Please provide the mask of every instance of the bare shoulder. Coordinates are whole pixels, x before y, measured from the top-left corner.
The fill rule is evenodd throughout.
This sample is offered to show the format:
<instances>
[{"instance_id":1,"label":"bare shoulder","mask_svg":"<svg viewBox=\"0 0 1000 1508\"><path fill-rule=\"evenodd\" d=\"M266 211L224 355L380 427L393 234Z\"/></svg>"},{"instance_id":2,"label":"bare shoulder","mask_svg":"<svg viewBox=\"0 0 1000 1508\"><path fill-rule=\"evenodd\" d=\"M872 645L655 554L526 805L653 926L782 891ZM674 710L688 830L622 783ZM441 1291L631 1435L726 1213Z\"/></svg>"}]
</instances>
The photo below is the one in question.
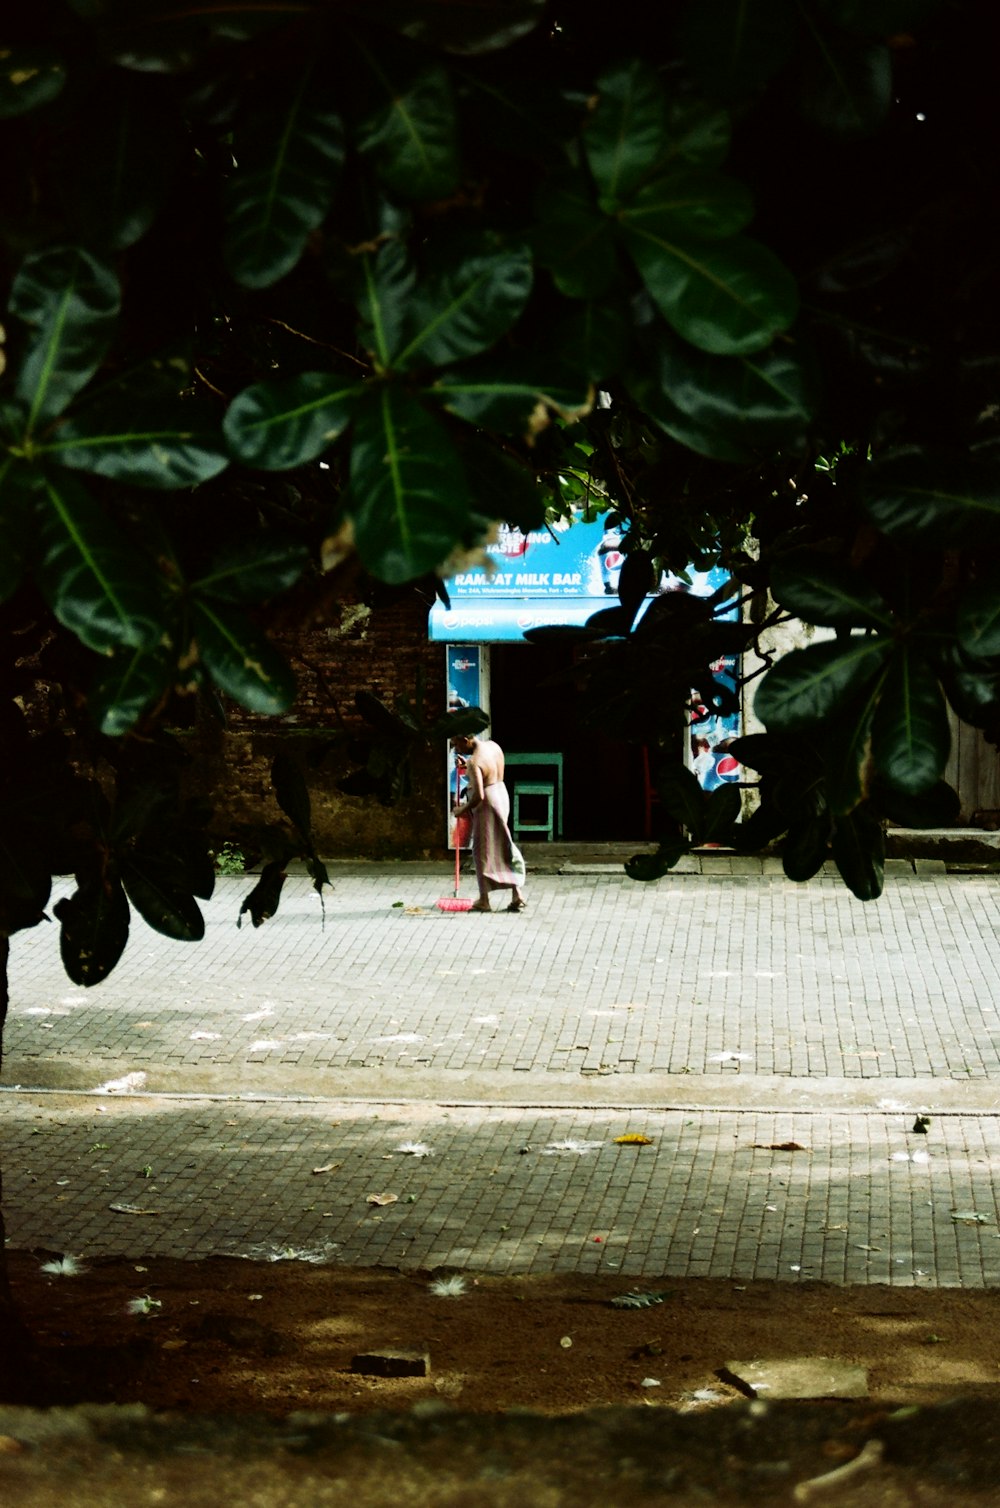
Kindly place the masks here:
<instances>
[{"instance_id":1,"label":"bare shoulder","mask_svg":"<svg viewBox=\"0 0 1000 1508\"><path fill-rule=\"evenodd\" d=\"M484 782L488 784L502 778L503 766L503 755L499 745L491 740L481 740L478 744L475 755L475 761L483 776Z\"/></svg>"}]
</instances>

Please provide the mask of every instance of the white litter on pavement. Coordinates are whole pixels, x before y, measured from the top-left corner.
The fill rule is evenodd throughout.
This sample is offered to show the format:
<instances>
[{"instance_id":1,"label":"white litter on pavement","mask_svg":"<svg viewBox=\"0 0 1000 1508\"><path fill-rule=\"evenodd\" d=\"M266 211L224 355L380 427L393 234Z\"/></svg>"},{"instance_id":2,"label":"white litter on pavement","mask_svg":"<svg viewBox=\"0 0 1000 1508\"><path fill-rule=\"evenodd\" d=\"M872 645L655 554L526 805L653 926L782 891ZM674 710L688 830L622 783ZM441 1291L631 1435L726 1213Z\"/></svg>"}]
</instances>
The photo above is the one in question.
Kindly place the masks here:
<instances>
[{"instance_id":1,"label":"white litter on pavement","mask_svg":"<svg viewBox=\"0 0 1000 1508\"><path fill-rule=\"evenodd\" d=\"M566 1139L560 1141L552 1142L542 1149L543 1155L574 1154L586 1154L601 1147L604 1143L600 1141L588 1141L572 1139Z\"/></svg>"},{"instance_id":2,"label":"white litter on pavement","mask_svg":"<svg viewBox=\"0 0 1000 1508\"><path fill-rule=\"evenodd\" d=\"M135 1071L114 1079L107 1081L96 1088L95 1093L125 1093L134 1092L142 1088L147 1083L147 1074L142 1071Z\"/></svg>"}]
</instances>

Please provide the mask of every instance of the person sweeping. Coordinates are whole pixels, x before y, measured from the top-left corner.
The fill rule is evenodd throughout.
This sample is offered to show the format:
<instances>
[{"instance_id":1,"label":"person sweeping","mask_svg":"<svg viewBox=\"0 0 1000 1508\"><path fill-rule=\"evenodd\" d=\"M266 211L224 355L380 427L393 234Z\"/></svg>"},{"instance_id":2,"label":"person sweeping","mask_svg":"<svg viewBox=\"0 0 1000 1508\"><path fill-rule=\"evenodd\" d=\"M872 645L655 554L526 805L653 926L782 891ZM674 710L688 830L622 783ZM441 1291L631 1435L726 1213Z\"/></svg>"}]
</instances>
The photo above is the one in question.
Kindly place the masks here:
<instances>
[{"instance_id":1,"label":"person sweeping","mask_svg":"<svg viewBox=\"0 0 1000 1508\"><path fill-rule=\"evenodd\" d=\"M467 787L464 801L454 801L453 810L457 817L470 813L472 821L472 848L479 893L478 899L469 909L475 912L491 912L490 893L497 889L510 889L513 896L507 911L522 912L526 904L522 891L525 879L525 862L514 842L509 828L510 800L504 781L504 754L497 742L464 735L451 739L451 748L466 761Z\"/></svg>"}]
</instances>

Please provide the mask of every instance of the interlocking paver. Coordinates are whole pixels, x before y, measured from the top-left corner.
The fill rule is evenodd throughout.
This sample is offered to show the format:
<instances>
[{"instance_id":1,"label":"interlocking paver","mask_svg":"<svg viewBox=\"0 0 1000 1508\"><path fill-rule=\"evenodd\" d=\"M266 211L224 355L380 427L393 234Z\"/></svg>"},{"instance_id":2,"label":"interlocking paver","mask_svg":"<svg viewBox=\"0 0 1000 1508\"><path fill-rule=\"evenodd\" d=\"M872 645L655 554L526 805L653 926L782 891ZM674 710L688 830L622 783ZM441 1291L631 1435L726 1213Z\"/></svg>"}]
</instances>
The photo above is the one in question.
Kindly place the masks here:
<instances>
[{"instance_id":1,"label":"interlocking paver","mask_svg":"<svg viewBox=\"0 0 1000 1508\"><path fill-rule=\"evenodd\" d=\"M121 1253L189 1258L217 1254L415 1267L457 1266L489 1272L609 1271L623 1274L986 1287L1000 1283L997 1171L1000 1166L1000 1127L995 1116L947 1116L936 1122L933 1142L918 1147L905 1118L892 1114L574 1111L549 1113L507 1108L373 1107L330 1102L218 1101L157 1096L100 1101L90 1096L22 1093L0 1095L8 1230L13 1244L92 1256ZM613 1138L641 1125L649 1146L618 1146ZM373 1192L397 1193L397 1203L379 1209L365 1202ZM426 1143L432 1155L415 1157L396 1150L404 1142ZM156 1213L115 1213L114 1203ZM573 1139L587 1150L554 1150Z\"/></svg>"},{"instance_id":2,"label":"interlocking paver","mask_svg":"<svg viewBox=\"0 0 1000 1508\"><path fill-rule=\"evenodd\" d=\"M88 1062L199 1070L257 1066L324 1069L375 1068L486 1069L556 1073L832 1076L838 1078L988 1078L1000 1069L1000 961L993 946L1000 915L995 878L894 878L877 905L861 906L836 880L821 878L802 888L773 875L724 880L683 874L643 887L618 875L541 877L531 886L531 910L523 916L484 918L435 910L442 877L387 868L341 878L322 916L307 880L291 878L278 915L258 931L233 925L247 881L224 880L207 906L207 941L195 946L165 940L136 924L134 939L112 978L90 992L73 987L62 973L52 928L39 928L14 939L7 1052L22 1081L35 1082L30 1065L86 1057Z\"/></svg>"},{"instance_id":3,"label":"interlocking paver","mask_svg":"<svg viewBox=\"0 0 1000 1508\"><path fill-rule=\"evenodd\" d=\"M437 911L441 873L398 866L341 867L323 916L306 879L291 877L278 915L258 931L233 925L248 880L224 880L207 908L206 942L191 948L137 928L121 965L107 982L87 993L66 981L49 927L15 938L1 1111L8 1234L15 1245L84 1253L276 1255L284 1250L349 1264L446 1265L510 1273L560 1270L982 1286L1000 1282L996 1194L1000 1139L1000 964L993 946L1000 910L993 876L955 877L896 865L880 903L863 907L828 876L797 888L765 864L754 875L681 873L647 888L612 870L533 877L527 914L486 918ZM92 1092L114 1077L141 1072L148 1092L135 1097ZM648 1148L616 1147L614 1136L639 1128L654 1139ZM434 1156L414 1158L393 1150L404 1140L431 1142ZM933 1111L929 1137L911 1133L914 1108ZM388 1187L398 1203L376 1210L364 1198ZM600 1143L583 1151L545 1149L565 1140ZM156 1209L149 1216L113 1212L113 1203Z\"/></svg>"}]
</instances>

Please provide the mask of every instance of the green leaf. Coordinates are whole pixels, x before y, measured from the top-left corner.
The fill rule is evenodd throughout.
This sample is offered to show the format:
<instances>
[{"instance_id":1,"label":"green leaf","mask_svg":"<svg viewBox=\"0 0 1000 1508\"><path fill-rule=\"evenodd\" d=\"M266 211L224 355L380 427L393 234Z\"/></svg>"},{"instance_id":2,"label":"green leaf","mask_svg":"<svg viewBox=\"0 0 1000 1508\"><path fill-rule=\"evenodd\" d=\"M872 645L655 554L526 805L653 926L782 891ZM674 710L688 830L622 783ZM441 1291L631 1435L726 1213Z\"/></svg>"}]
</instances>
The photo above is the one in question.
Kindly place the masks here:
<instances>
[{"instance_id":1,"label":"green leaf","mask_svg":"<svg viewBox=\"0 0 1000 1508\"><path fill-rule=\"evenodd\" d=\"M65 972L73 983L85 987L95 985L110 975L122 955L128 939L130 922L129 906L120 883L116 877L109 875L85 881L71 896L60 899L52 909L60 922L60 952Z\"/></svg>"},{"instance_id":2,"label":"green leaf","mask_svg":"<svg viewBox=\"0 0 1000 1508\"><path fill-rule=\"evenodd\" d=\"M313 853L308 853L304 861L306 870L313 882L313 888L322 899L323 887L331 884L329 873L324 863Z\"/></svg>"},{"instance_id":3,"label":"green leaf","mask_svg":"<svg viewBox=\"0 0 1000 1508\"><path fill-rule=\"evenodd\" d=\"M855 896L862 901L877 899L882 893L884 882L885 839L881 824L868 808L862 807L838 820L832 839L832 855L843 880Z\"/></svg>"},{"instance_id":4,"label":"green leaf","mask_svg":"<svg viewBox=\"0 0 1000 1508\"><path fill-rule=\"evenodd\" d=\"M701 842L728 845L733 841L733 830L741 812L741 792L736 784L723 784L708 794L704 804L704 830Z\"/></svg>"},{"instance_id":5,"label":"green leaf","mask_svg":"<svg viewBox=\"0 0 1000 1508\"><path fill-rule=\"evenodd\" d=\"M675 95L669 100L667 146L663 162L676 160L708 167L718 167L728 155L731 135L731 124L728 112L705 100Z\"/></svg>"},{"instance_id":6,"label":"green leaf","mask_svg":"<svg viewBox=\"0 0 1000 1508\"><path fill-rule=\"evenodd\" d=\"M88 695L88 711L103 735L117 738L131 730L146 711L158 701L170 684L172 661L165 652L158 648L121 650L115 653L110 666L100 677Z\"/></svg>"},{"instance_id":7,"label":"green leaf","mask_svg":"<svg viewBox=\"0 0 1000 1508\"><path fill-rule=\"evenodd\" d=\"M491 355L476 363L465 364L459 369L442 373L428 391L428 396L438 397L450 412L477 426L501 433L531 437L548 422L546 410L550 408L569 420L590 409L593 391L584 383L571 385L559 361L502 354Z\"/></svg>"},{"instance_id":8,"label":"green leaf","mask_svg":"<svg viewBox=\"0 0 1000 1508\"><path fill-rule=\"evenodd\" d=\"M237 925L240 925L243 914L249 911L253 926L257 928L277 911L283 886L287 876L280 863L272 862L263 867L259 881L244 901L240 909Z\"/></svg>"},{"instance_id":9,"label":"green leaf","mask_svg":"<svg viewBox=\"0 0 1000 1508\"><path fill-rule=\"evenodd\" d=\"M65 416L47 441L34 447L37 455L52 457L57 463L135 486L159 490L175 490L198 485L223 471L230 462L223 438L212 413L203 404L174 397L155 399L130 399L118 391L110 397L87 403Z\"/></svg>"},{"instance_id":10,"label":"green leaf","mask_svg":"<svg viewBox=\"0 0 1000 1508\"><path fill-rule=\"evenodd\" d=\"M690 852L690 846L686 840L680 839L671 844L660 844L654 853L642 853L631 856L624 866L624 871L628 878L638 882L646 883L655 882L664 876L686 853Z\"/></svg>"},{"instance_id":11,"label":"green leaf","mask_svg":"<svg viewBox=\"0 0 1000 1508\"><path fill-rule=\"evenodd\" d=\"M637 400L651 419L673 439L695 452L714 460L726 462L746 462L754 460L754 454L743 441L732 438L721 429L710 427L693 418L676 405L658 383L653 382L639 374L633 374L630 386Z\"/></svg>"},{"instance_id":12,"label":"green leaf","mask_svg":"<svg viewBox=\"0 0 1000 1508\"><path fill-rule=\"evenodd\" d=\"M263 97L256 89L234 136L233 153L238 167L226 186L223 203L225 222L222 251L228 268L238 283L251 288L269 287L298 263L310 233L321 224L332 204L344 158L344 130L339 114L331 107L328 87L317 87L308 68L287 88L270 83Z\"/></svg>"},{"instance_id":13,"label":"green leaf","mask_svg":"<svg viewBox=\"0 0 1000 1508\"><path fill-rule=\"evenodd\" d=\"M892 99L892 66L889 48L875 44L863 46L848 39L822 34L810 26L807 32L814 44L807 52L798 70L799 109L806 119L821 129L844 139L860 138L872 134L887 119Z\"/></svg>"},{"instance_id":14,"label":"green leaf","mask_svg":"<svg viewBox=\"0 0 1000 1508\"><path fill-rule=\"evenodd\" d=\"M849 567L838 562L802 553L777 561L771 573L771 593L781 607L810 624L829 627L891 627L891 616L885 601L863 577Z\"/></svg>"},{"instance_id":15,"label":"green leaf","mask_svg":"<svg viewBox=\"0 0 1000 1508\"><path fill-rule=\"evenodd\" d=\"M505 48L534 30L542 19L547 0L478 0L474 6L441 5L438 0L380 0L377 13L380 25L391 27L406 36L429 46L462 55L475 55Z\"/></svg>"},{"instance_id":16,"label":"green leaf","mask_svg":"<svg viewBox=\"0 0 1000 1508\"><path fill-rule=\"evenodd\" d=\"M822 731L822 756L827 804L834 814L847 813L854 809L863 798L867 781L872 724L884 676L870 683L858 698L841 708L837 717L826 724Z\"/></svg>"},{"instance_id":17,"label":"green leaf","mask_svg":"<svg viewBox=\"0 0 1000 1508\"><path fill-rule=\"evenodd\" d=\"M707 169L695 167L680 167L644 185L618 213L619 223L626 229L663 241L692 237L715 240L733 236L753 220L754 205L751 193L744 184Z\"/></svg>"},{"instance_id":18,"label":"green leaf","mask_svg":"<svg viewBox=\"0 0 1000 1508\"><path fill-rule=\"evenodd\" d=\"M557 288L568 297L583 300L600 298L614 285L620 270L613 222L597 209L585 174L579 169L563 169L546 180L539 192L532 240L535 256L540 265L549 268Z\"/></svg>"},{"instance_id":19,"label":"green leaf","mask_svg":"<svg viewBox=\"0 0 1000 1508\"><path fill-rule=\"evenodd\" d=\"M968 654L981 658L1000 656L1000 572L994 568L964 587L958 605L956 630L959 644Z\"/></svg>"},{"instance_id":20,"label":"green leaf","mask_svg":"<svg viewBox=\"0 0 1000 1508\"><path fill-rule=\"evenodd\" d=\"M719 243L699 243L661 236L635 226L625 226L624 240L653 300L676 331L701 350L720 355L739 355L762 349L795 318L799 291L792 275L767 247L738 235Z\"/></svg>"},{"instance_id":21,"label":"green leaf","mask_svg":"<svg viewBox=\"0 0 1000 1508\"><path fill-rule=\"evenodd\" d=\"M120 862L120 871L125 890L132 904L151 928L165 936L182 941L200 941L205 931L204 918L193 896L175 882L175 867L169 860L165 862L153 853L134 851Z\"/></svg>"},{"instance_id":22,"label":"green leaf","mask_svg":"<svg viewBox=\"0 0 1000 1508\"><path fill-rule=\"evenodd\" d=\"M413 579L442 564L469 522L471 503L462 465L446 429L413 396L385 384L370 394L357 414L351 455L350 504L359 556L368 570L378 578L394 585Z\"/></svg>"},{"instance_id":23,"label":"green leaf","mask_svg":"<svg viewBox=\"0 0 1000 1508\"><path fill-rule=\"evenodd\" d=\"M355 693L355 707L361 717L379 733L390 739L401 739L408 743L412 731L408 725L378 697L372 693L362 689Z\"/></svg>"},{"instance_id":24,"label":"green leaf","mask_svg":"<svg viewBox=\"0 0 1000 1508\"><path fill-rule=\"evenodd\" d=\"M543 527L545 518L545 498L533 472L522 462L506 454L495 445L473 434L461 447L461 457L465 470L470 495L474 500L478 511L490 520L503 520L527 533Z\"/></svg>"},{"instance_id":25,"label":"green leaf","mask_svg":"<svg viewBox=\"0 0 1000 1508\"><path fill-rule=\"evenodd\" d=\"M100 366L113 336L120 305L120 287L112 270L90 253L78 247L53 247L26 256L13 283L9 311L29 325L29 335L21 367L16 378L16 393L28 409L27 431L30 435L39 423L60 413Z\"/></svg>"},{"instance_id":26,"label":"green leaf","mask_svg":"<svg viewBox=\"0 0 1000 1508\"><path fill-rule=\"evenodd\" d=\"M256 605L287 590L299 579L309 560L309 552L306 546L298 541L277 533L262 533L232 545L213 560L207 573L191 583L191 590L197 594L236 604Z\"/></svg>"},{"instance_id":27,"label":"green leaf","mask_svg":"<svg viewBox=\"0 0 1000 1508\"><path fill-rule=\"evenodd\" d=\"M705 814L704 810L705 798L695 774L678 761L663 761L654 771L654 781L662 811L686 828L695 842L701 842Z\"/></svg>"},{"instance_id":28,"label":"green leaf","mask_svg":"<svg viewBox=\"0 0 1000 1508\"><path fill-rule=\"evenodd\" d=\"M741 764L748 768L764 775L778 774L788 762L782 740L765 733L758 733L739 737L730 746L730 753Z\"/></svg>"},{"instance_id":29,"label":"green leaf","mask_svg":"<svg viewBox=\"0 0 1000 1508\"><path fill-rule=\"evenodd\" d=\"M358 333L361 345L374 356L377 367L384 371L392 365L394 356L403 344L411 302L416 284L416 276L405 245L398 240L392 239L383 244L374 257L367 253L361 256L362 291L356 302L362 323Z\"/></svg>"},{"instance_id":30,"label":"green leaf","mask_svg":"<svg viewBox=\"0 0 1000 1508\"><path fill-rule=\"evenodd\" d=\"M632 334L632 324L627 305L609 300L586 302L558 321L552 331L552 348L558 352L568 372L572 372L578 381L584 379L596 383L620 373L626 365Z\"/></svg>"},{"instance_id":31,"label":"green leaf","mask_svg":"<svg viewBox=\"0 0 1000 1508\"><path fill-rule=\"evenodd\" d=\"M495 343L522 314L532 288L533 264L526 247L493 248L452 241L448 263L431 263L427 276L418 283L409 305L409 340L392 361L400 369L421 365L442 366L482 352Z\"/></svg>"},{"instance_id":32,"label":"green leaf","mask_svg":"<svg viewBox=\"0 0 1000 1508\"><path fill-rule=\"evenodd\" d=\"M287 711L294 701L296 688L291 670L267 638L237 609L195 599L192 603L192 625L201 663L221 691L252 711L265 714L277 714Z\"/></svg>"},{"instance_id":33,"label":"green leaf","mask_svg":"<svg viewBox=\"0 0 1000 1508\"><path fill-rule=\"evenodd\" d=\"M172 98L158 81L110 72L104 75L99 95L74 117L74 130L55 159L60 191L76 234L87 244L118 252L136 244L149 229L165 199L179 159L184 130L177 117Z\"/></svg>"},{"instance_id":34,"label":"green leaf","mask_svg":"<svg viewBox=\"0 0 1000 1508\"><path fill-rule=\"evenodd\" d=\"M467 735L476 735L489 727L489 716L480 709L473 707L453 712L449 712L432 722L427 729L427 737L430 742L441 741L445 742L452 738Z\"/></svg>"},{"instance_id":35,"label":"green leaf","mask_svg":"<svg viewBox=\"0 0 1000 1508\"><path fill-rule=\"evenodd\" d=\"M311 831L311 803L308 789L301 771L288 754L280 753L272 763L271 778L278 804L297 829L301 837L309 843Z\"/></svg>"},{"instance_id":36,"label":"green leaf","mask_svg":"<svg viewBox=\"0 0 1000 1508\"><path fill-rule=\"evenodd\" d=\"M957 791L943 780L917 795L907 795L896 788L880 785L876 786L875 801L887 820L901 827L916 829L937 829L953 827L958 823L961 811L961 803Z\"/></svg>"},{"instance_id":37,"label":"green leaf","mask_svg":"<svg viewBox=\"0 0 1000 1508\"><path fill-rule=\"evenodd\" d=\"M765 5L749 3L745 0L689 0L680 20L679 37L682 51L689 65L709 95L717 99L742 98L758 93L789 59L797 36L799 16L794 0L769 0Z\"/></svg>"},{"instance_id":38,"label":"green leaf","mask_svg":"<svg viewBox=\"0 0 1000 1508\"><path fill-rule=\"evenodd\" d=\"M696 450L722 460L750 460L799 435L809 423L816 403L816 384L812 367L802 360L794 342L783 342L748 355L733 357L710 356L663 332L656 341L655 370L660 393L643 395L652 404L651 413L671 435Z\"/></svg>"},{"instance_id":39,"label":"green leaf","mask_svg":"<svg viewBox=\"0 0 1000 1508\"><path fill-rule=\"evenodd\" d=\"M312 372L259 384L244 389L229 406L222 427L233 457L243 464L265 470L287 470L317 458L332 446L350 421L361 388L332 373Z\"/></svg>"},{"instance_id":40,"label":"green leaf","mask_svg":"<svg viewBox=\"0 0 1000 1508\"><path fill-rule=\"evenodd\" d=\"M104 653L121 646L145 649L158 644L164 630L155 575L146 560L121 540L120 532L77 479L65 473L45 476L39 496L37 547L41 556L37 572L38 584L57 618L90 648Z\"/></svg>"},{"instance_id":41,"label":"green leaf","mask_svg":"<svg viewBox=\"0 0 1000 1508\"><path fill-rule=\"evenodd\" d=\"M830 842L830 817L825 811L795 821L789 825L786 838L782 846L782 867L787 878L796 882L806 882L819 872L829 856Z\"/></svg>"},{"instance_id":42,"label":"green leaf","mask_svg":"<svg viewBox=\"0 0 1000 1508\"><path fill-rule=\"evenodd\" d=\"M0 119L10 118L30 112L54 99L63 89L67 77L65 64L61 57L49 48L15 43L3 47L0 62Z\"/></svg>"},{"instance_id":43,"label":"green leaf","mask_svg":"<svg viewBox=\"0 0 1000 1508\"><path fill-rule=\"evenodd\" d=\"M993 725L997 706L1000 702L1000 673L994 664L979 662L969 664L955 643L949 646L950 652L940 658L939 669L949 703L960 719L974 727L983 728Z\"/></svg>"},{"instance_id":44,"label":"green leaf","mask_svg":"<svg viewBox=\"0 0 1000 1508\"><path fill-rule=\"evenodd\" d=\"M936 673L921 657L904 644L899 647L891 660L873 725L872 752L875 766L884 780L905 794L918 795L932 786L940 779L949 755L951 740L947 711Z\"/></svg>"},{"instance_id":45,"label":"green leaf","mask_svg":"<svg viewBox=\"0 0 1000 1508\"><path fill-rule=\"evenodd\" d=\"M602 207L609 212L630 195L662 158L666 134L667 107L665 94L658 75L652 67L640 59L632 58L603 74L598 81L598 103L583 129L584 145L588 163L599 188Z\"/></svg>"},{"instance_id":46,"label":"green leaf","mask_svg":"<svg viewBox=\"0 0 1000 1508\"><path fill-rule=\"evenodd\" d=\"M456 189L459 178L458 134L455 105L448 70L436 62L404 77L402 69L392 78L387 70L388 59L383 53L376 57L366 46L359 45L359 55L368 68L368 81L377 101L357 126L356 141L360 153L369 159L384 188L397 199L408 202L446 197Z\"/></svg>"},{"instance_id":47,"label":"green leaf","mask_svg":"<svg viewBox=\"0 0 1000 1508\"><path fill-rule=\"evenodd\" d=\"M763 679L755 699L755 714L771 732L788 732L800 730L831 716L849 699L859 695L881 669L891 650L890 641L876 637L854 637L847 644L837 641L816 644L785 654Z\"/></svg>"},{"instance_id":48,"label":"green leaf","mask_svg":"<svg viewBox=\"0 0 1000 1508\"><path fill-rule=\"evenodd\" d=\"M1000 473L987 462L912 450L879 462L868 468L863 479L862 499L867 513L878 528L891 537L928 544L979 546L1000 541Z\"/></svg>"},{"instance_id":49,"label":"green leaf","mask_svg":"<svg viewBox=\"0 0 1000 1508\"><path fill-rule=\"evenodd\" d=\"M18 931L41 923L51 893L52 877L49 855L40 847L38 830L30 824L18 825L9 808L4 811L0 834L0 932L6 939ZM0 1025L4 1013L0 1009Z\"/></svg>"}]
</instances>

